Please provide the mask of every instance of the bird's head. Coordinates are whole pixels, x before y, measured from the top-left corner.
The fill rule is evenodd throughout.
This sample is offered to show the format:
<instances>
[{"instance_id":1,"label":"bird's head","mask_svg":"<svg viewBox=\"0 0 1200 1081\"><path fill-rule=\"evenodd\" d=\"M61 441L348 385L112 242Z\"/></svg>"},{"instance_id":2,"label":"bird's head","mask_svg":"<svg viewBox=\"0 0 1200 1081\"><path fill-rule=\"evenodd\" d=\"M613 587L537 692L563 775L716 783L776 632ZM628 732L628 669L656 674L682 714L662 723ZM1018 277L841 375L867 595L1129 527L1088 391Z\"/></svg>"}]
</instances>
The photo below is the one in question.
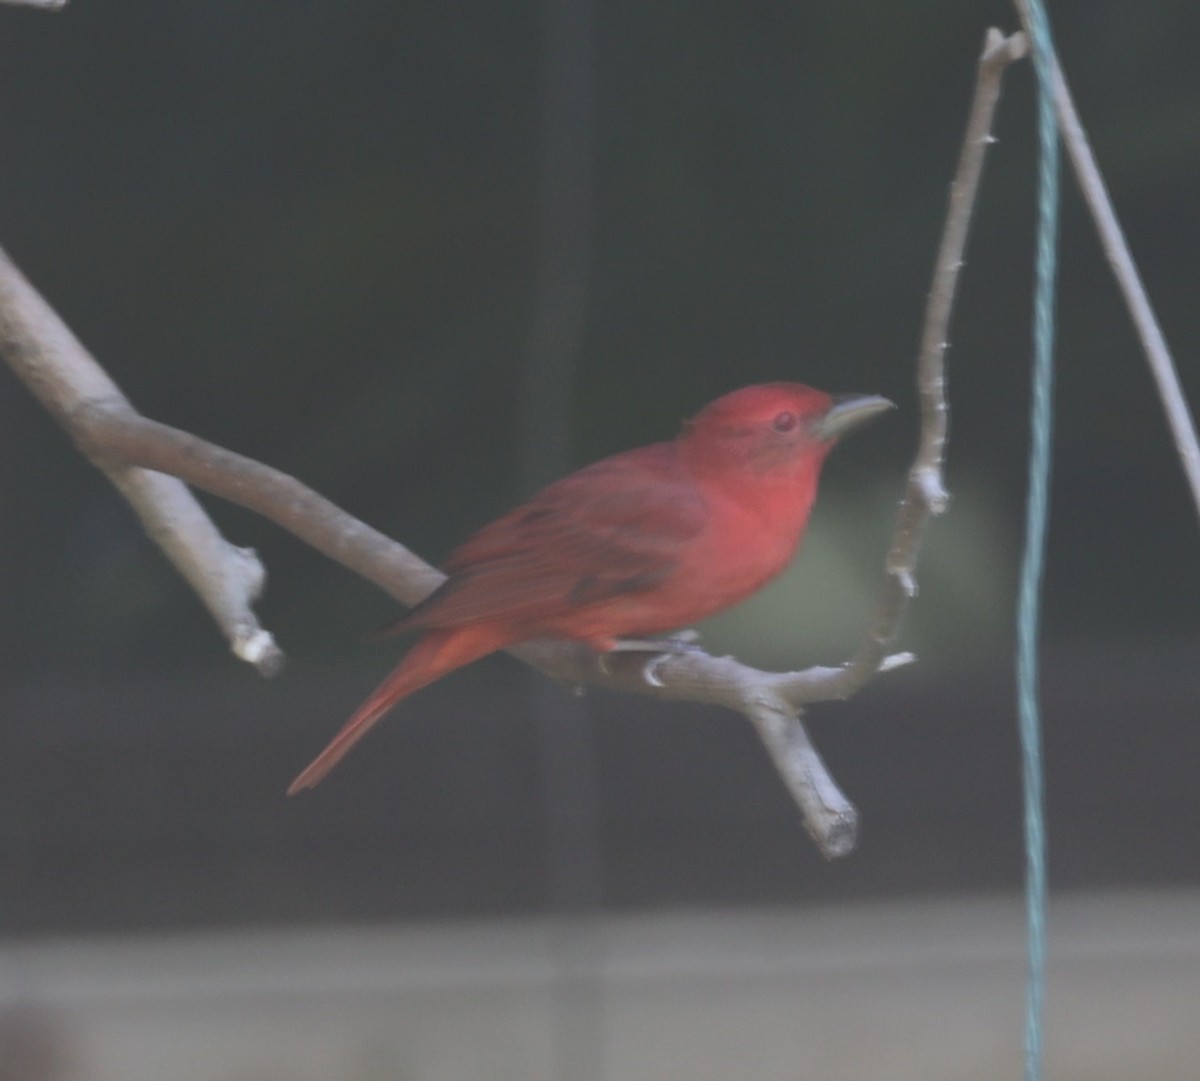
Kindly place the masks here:
<instances>
[{"instance_id":1,"label":"bird's head","mask_svg":"<svg viewBox=\"0 0 1200 1081\"><path fill-rule=\"evenodd\" d=\"M800 473L813 476L838 438L894 406L883 397L858 395L831 395L798 383L778 382L746 386L716 399L685 424L679 438L682 455L689 467L704 472L732 469L758 474L794 475Z\"/></svg>"}]
</instances>

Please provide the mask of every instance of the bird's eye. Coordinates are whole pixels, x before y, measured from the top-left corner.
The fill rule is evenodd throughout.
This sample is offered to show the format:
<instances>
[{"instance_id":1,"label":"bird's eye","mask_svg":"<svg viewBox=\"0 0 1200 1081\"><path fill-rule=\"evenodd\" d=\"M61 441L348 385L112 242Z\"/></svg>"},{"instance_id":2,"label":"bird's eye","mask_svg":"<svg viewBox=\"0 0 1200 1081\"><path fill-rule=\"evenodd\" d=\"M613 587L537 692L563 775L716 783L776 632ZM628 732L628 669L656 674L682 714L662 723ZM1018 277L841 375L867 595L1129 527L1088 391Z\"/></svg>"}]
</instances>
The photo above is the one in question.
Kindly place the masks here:
<instances>
[{"instance_id":1,"label":"bird's eye","mask_svg":"<svg viewBox=\"0 0 1200 1081\"><path fill-rule=\"evenodd\" d=\"M798 419L795 413L788 411L784 411L777 414L773 421L773 426L776 431L785 432L792 430L796 426Z\"/></svg>"}]
</instances>

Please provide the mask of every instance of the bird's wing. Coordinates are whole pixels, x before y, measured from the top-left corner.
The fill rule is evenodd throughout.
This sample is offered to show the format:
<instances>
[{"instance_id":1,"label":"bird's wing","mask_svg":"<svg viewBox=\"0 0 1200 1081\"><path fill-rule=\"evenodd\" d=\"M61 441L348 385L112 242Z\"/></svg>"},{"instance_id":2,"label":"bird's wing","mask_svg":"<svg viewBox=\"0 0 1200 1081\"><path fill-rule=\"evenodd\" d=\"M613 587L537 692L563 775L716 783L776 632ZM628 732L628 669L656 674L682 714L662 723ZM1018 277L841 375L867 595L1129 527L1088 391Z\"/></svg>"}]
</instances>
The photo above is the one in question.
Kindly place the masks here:
<instances>
[{"instance_id":1,"label":"bird's wing","mask_svg":"<svg viewBox=\"0 0 1200 1081\"><path fill-rule=\"evenodd\" d=\"M671 444L661 444L609 458L552 484L520 507L483 528L454 552L445 566L450 579L398 624L395 630L449 626L491 619L536 620L618 596L649 590L669 576L677 565L681 548L703 530L707 517L703 496L678 472Z\"/></svg>"}]
</instances>

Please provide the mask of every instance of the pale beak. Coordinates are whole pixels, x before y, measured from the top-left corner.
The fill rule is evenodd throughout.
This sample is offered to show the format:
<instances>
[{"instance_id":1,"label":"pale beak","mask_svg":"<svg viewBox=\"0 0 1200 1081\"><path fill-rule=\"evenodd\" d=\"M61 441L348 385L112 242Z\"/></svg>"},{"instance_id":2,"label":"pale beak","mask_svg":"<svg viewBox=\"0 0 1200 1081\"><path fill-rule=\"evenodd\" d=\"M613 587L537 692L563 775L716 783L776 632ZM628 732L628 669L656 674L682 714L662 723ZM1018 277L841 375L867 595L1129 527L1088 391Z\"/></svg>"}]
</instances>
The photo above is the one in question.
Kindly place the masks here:
<instances>
[{"instance_id":1,"label":"pale beak","mask_svg":"<svg viewBox=\"0 0 1200 1081\"><path fill-rule=\"evenodd\" d=\"M895 408L894 403L883 397L871 395L841 395L835 397L834 403L826 413L811 423L810 430L817 439L824 441L832 441L859 427L880 414Z\"/></svg>"}]
</instances>

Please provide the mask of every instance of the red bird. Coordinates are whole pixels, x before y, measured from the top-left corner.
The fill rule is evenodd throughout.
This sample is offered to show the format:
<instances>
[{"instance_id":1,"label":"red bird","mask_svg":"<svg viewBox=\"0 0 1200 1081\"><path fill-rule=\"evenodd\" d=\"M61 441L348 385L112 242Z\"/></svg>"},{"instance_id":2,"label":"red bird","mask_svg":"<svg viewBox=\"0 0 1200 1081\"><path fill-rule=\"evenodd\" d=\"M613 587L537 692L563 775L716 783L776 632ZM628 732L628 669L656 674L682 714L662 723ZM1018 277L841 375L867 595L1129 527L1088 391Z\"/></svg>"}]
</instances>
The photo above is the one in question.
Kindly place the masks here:
<instances>
[{"instance_id":1,"label":"red bird","mask_svg":"<svg viewBox=\"0 0 1200 1081\"><path fill-rule=\"evenodd\" d=\"M717 399L684 424L678 438L614 455L557 481L472 536L446 561L447 580L391 630L422 630L422 637L287 791L291 794L316 785L397 702L455 669L515 643L545 637L579 640L601 653L620 647L620 638L653 635L699 621L744 600L785 568L803 537L824 459L838 438L893 405L876 396L832 396L800 384L779 382L744 387Z\"/></svg>"}]
</instances>

